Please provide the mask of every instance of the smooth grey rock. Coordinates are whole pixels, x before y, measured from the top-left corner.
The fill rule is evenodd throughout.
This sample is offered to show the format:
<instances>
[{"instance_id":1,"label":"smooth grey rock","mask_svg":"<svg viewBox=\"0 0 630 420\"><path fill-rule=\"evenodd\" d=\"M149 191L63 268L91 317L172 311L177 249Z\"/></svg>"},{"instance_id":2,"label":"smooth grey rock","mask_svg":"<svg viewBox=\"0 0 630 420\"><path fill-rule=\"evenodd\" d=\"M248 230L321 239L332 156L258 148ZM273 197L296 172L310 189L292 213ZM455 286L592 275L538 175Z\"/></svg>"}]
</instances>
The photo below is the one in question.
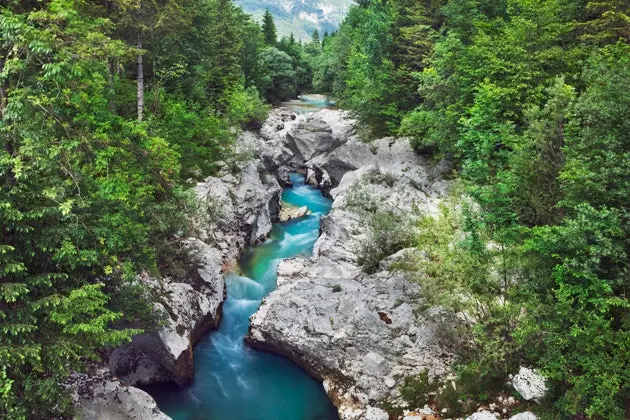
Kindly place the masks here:
<instances>
[{"instance_id":1,"label":"smooth grey rock","mask_svg":"<svg viewBox=\"0 0 630 420\"><path fill-rule=\"evenodd\" d=\"M389 367L387 362L385 358L374 352L369 352L363 359L363 367L366 373L374 376L381 377L385 376L390 372Z\"/></svg>"},{"instance_id":2,"label":"smooth grey rock","mask_svg":"<svg viewBox=\"0 0 630 420\"><path fill-rule=\"evenodd\" d=\"M473 414L467 417L466 416L466 420L497 420L498 417L491 413L486 411L482 411Z\"/></svg>"},{"instance_id":3,"label":"smooth grey rock","mask_svg":"<svg viewBox=\"0 0 630 420\"><path fill-rule=\"evenodd\" d=\"M355 119L353 119L349 112L341 110L322 109L322 110L312 113L309 117L325 122L330 127L333 136L343 141L350 140L355 138L356 130L358 123Z\"/></svg>"},{"instance_id":4,"label":"smooth grey rock","mask_svg":"<svg viewBox=\"0 0 630 420\"><path fill-rule=\"evenodd\" d=\"M120 381L112 378L106 369L102 368L88 375L76 374L70 380L73 393L73 401L77 412L76 419L102 420L170 420L170 418L159 409L154 399L147 393L137 388L123 385Z\"/></svg>"},{"instance_id":5,"label":"smooth grey rock","mask_svg":"<svg viewBox=\"0 0 630 420\"><path fill-rule=\"evenodd\" d=\"M192 380L194 372L192 347L202 335L217 327L220 319L220 313L225 292L225 285L222 273L222 258L218 251L198 239L191 238L183 242L197 268L192 268L187 276L179 280L154 278L145 274L139 276L139 280L161 299L155 309L163 314L166 324L155 331L134 336L132 342L114 350L109 357L109 365L112 372L128 384L135 385L172 381L178 384L184 384Z\"/></svg>"},{"instance_id":6,"label":"smooth grey rock","mask_svg":"<svg viewBox=\"0 0 630 420\"><path fill-rule=\"evenodd\" d=\"M326 132L332 134L332 130L329 125L329 124L322 120L312 116L305 121L299 124L298 129L314 132Z\"/></svg>"},{"instance_id":7,"label":"smooth grey rock","mask_svg":"<svg viewBox=\"0 0 630 420\"><path fill-rule=\"evenodd\" d=\"M286 141L285 143L288 148L300 161L305 162L321 154L331 150L341 145L342 144L340 140L334 137L330 133L322 131L314 132L303 129L299 129L286 134Z\"/></svg>"},{"instance_id":8,"label":"smooth grey rock","mask_svg":"<svg viewBox=\"0 0 630 420\"><path fill-rule=\"evenodd\" d=\"M511 416L509 420L537 420L537 416L533 413L528 411L526 412L519 413L513 416Z\"/></svg>"},{"instance_id":9,"label":"smooth grey rock","mask_svg":"<svg viewBox=\"0 0 630 420\"><path fill-rule=\"evenodd\" d=\"M368 145L364 143L356 141L350 141L327 153L315 157L305 164L309 167L319 168L320 171L324 171L329 175L332 187L337 187L346 173L363 167L375 164L376 158L371 152Z\"/></svg>"},{"instance_id":10,"label":"smooth grey rock","mask_svg":"<svg viewBox=\"0 0 630 420\"><path fill-rule=\"evenodd\" d=\"M315 113L332 128L332 135L347 143L320 154L306 163L307 173L313 184L321 184L318 173L338 170L339 184L329 192L334 199L332 211L321 219L320 236L316 242L311 259L298 258L281 262L278 268L278 288L268 296L252 318L246 341L253 346L281 354L298 363L312 375L321 380L338 408L341 419L363 419L375 413L370 404L399 396L395 379L428 371L431 376L440 376L447 372L452 359L451 352L439 341L436 324L414 314L413 304L420 301L419 286L403 271L388 272L392 262L405 258L402 254L393 257L382 266L382 271L371 275L364 274L356 261L359 243L366 238L366 225L358 209L352 205L354 193L361 189L374 199L376 208L397 211L402 215L419 217L436 212L441 198L440 192L431 187L439 178L431 179L431 171L424 159L413 152L408 141L403 139L383 139L370 146L356 143L351 129L344 130L345 119L335 110Z\"/></svg>"},{"instance_id":11,"label":"smooth grey rock","mask_svg":"<svg viewBox=\"0 0 630 420\"><path fill-rule=\"evenodd\" d=\"M547 390L545 378L531 369L524 367L520 367L519 373L512 378L512 384L515 390L526 400L530 401L534 400L537 401L541 399L545 396Z\"/></svg>"},{"instance_id":12,"label":"smooth grey rock","mask_svg":"<svg viewBox=\"0 0 630 420\"><path fill-rule=\"evenodd\" d=\"M214 222L199 223L202 239L213 243L217 232L229 237L234 244L232 248L235 252L230 257L236 261L245 244L255 244L270 233L272 220L276 217L279 210L279 201L282 190L275 176L266 173L265 169L259 161L253 161L246 164L236 176L232 179L210 177L196 187L197 195L201 202L208 203L215 207L220 215Z\"/></svg>"},{"instance_id":13,"label":"smooth grey rock","mask_svg":"<svg viewBox=\"0 0 630 420\"><path fill-rule=\"evenodd\" d=\"M300 218L306 216L309 212L308 206L304 206L296 208L290 207L286 207L282 206L279 214L278 218L280 222L286 222L290 220Z\"/></svg>"}]
</instances>

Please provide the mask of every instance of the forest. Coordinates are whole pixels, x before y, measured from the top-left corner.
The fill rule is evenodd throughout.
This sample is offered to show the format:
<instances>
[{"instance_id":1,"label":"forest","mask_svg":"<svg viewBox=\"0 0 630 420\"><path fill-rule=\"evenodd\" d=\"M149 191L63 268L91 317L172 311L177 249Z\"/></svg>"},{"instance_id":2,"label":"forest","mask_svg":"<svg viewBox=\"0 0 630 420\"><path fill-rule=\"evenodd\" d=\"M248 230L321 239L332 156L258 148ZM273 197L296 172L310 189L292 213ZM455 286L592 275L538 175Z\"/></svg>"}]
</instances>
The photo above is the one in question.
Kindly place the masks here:
<instances>
[{"instance_id":1,"label":"forest","mask_svg":"<svg viewBox=\"0 0 630 420\"><path fill-rule=\"evenodd\" d=\"M630 2L623 0L358 0L338 30L303 43L291 37L279 38L270 12L259 24L229 0L3 0L0 13L0 418L56 418L70 415L73 406L63 384L70 374L101 358L104 351L161 322L152 313L152 300L134 278L140 270L163 276L177 269L170 257L195 205L189 186L213 173L232 155L238 130L259 130L271 107L306 92L324 93L359 120L361 137L409 136L417 152L434 162L451 161L457 186L439 218L424 219L412 244L427 252L429 260L414 268L431 304L467 314L467 328L450 332L461 343L455 370L457 399L482 401L503 389L508 374L522 365L535 366L549 379L551 396L542 404L543 418L627 419L630 401L630 306L627 296L630 280ZM407 394L422 386L421 379L408 378Z\"/></svg>"},{"instance_id":2,"label":"forest","mask_svg":"<svg viewBox=\"0 0 630 420\"><path fill-rule=\"evenodd\" d=\"M352 110L369 130L365 136L403 135L412 137L418 153L454 160L465 198L459 200L460 214L446 211L441 221L427 221L418 240L420 249L429 249L432 263L420 281L432 290L436 303L465 310L474 319L458 364L459 390L483 399L491 389L503 386L509 371L523 361L540 368L553 383L553 401L546 418L627 418L630 363L630 310L627 293L630 282L630 123L630 3L621 1L524 0L384 1L360 1L327 44L314 80L315 88L337 98L342 107ZM461 296L475 296L475 307ZM467 233L463 239L456 235L457 230Z\"/></svg>"}]
</instances>

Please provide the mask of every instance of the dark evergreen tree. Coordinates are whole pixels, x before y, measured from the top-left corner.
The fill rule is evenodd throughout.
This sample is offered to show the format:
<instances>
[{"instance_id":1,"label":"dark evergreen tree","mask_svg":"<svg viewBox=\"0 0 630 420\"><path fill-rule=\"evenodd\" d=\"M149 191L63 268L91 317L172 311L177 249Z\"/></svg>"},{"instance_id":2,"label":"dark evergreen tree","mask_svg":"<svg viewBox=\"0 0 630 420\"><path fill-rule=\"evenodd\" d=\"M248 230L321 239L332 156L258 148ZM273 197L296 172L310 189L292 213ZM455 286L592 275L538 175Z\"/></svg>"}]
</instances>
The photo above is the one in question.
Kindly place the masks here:
<instances>
[{"instance_id":1,"label":"dark evergreen tree","mask_svg":"<svg viewBox=\"0 0 630 420\"><path fill-rule=\"evenodd\" d=\"M268 9L264 12L262 27L264 38L265 43L270 46L275 46L277 42L277 31L274 19L272 15Z\"/></svg>"}]
</instances>

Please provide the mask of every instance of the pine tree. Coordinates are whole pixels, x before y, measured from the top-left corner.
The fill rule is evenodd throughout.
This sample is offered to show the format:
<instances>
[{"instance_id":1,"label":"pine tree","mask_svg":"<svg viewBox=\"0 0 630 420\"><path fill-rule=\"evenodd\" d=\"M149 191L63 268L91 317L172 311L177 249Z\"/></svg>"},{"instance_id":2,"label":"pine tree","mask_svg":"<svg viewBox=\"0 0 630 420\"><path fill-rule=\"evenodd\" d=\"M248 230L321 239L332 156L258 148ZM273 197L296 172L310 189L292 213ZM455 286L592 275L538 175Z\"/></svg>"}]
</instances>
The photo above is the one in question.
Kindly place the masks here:
<instances>
[{"instance_id":1,"label":"pine tree","mask_svg":"<svg viewBox=\"0 0 630 420\"><path fill-rule=\"evenodd\" d=\"M277 42L277 31L273 16L267 8L263 17L263 22L262 27L265 43L270 46L275 46Z\"/></svg>"}]
</instances>

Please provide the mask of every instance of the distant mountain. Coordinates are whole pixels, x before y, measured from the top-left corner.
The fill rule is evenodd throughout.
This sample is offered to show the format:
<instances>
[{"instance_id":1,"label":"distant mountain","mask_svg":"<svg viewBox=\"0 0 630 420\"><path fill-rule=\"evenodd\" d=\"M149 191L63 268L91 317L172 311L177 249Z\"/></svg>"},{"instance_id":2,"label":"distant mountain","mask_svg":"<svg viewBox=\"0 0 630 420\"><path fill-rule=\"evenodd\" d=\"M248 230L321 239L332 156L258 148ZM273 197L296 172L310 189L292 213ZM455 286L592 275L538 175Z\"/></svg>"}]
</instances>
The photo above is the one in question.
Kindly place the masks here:
<instances>
[{"instance_id":1,"label":"distant mountain","mask_svg":"<svg viewBox=\"0 0 630 420\"><path fill-rule=\"evenodd\" d=\"M240 5L245 11L253 15L259 22L267 7L274 16L279 35L288 35L292 32L297 39L309 40L314 29L318 29L321 36L326 31L331 32L335 30L348 12L350 7L355 2L352 0L235 0L236 4Z\"/></svg>"}]
</instances>

